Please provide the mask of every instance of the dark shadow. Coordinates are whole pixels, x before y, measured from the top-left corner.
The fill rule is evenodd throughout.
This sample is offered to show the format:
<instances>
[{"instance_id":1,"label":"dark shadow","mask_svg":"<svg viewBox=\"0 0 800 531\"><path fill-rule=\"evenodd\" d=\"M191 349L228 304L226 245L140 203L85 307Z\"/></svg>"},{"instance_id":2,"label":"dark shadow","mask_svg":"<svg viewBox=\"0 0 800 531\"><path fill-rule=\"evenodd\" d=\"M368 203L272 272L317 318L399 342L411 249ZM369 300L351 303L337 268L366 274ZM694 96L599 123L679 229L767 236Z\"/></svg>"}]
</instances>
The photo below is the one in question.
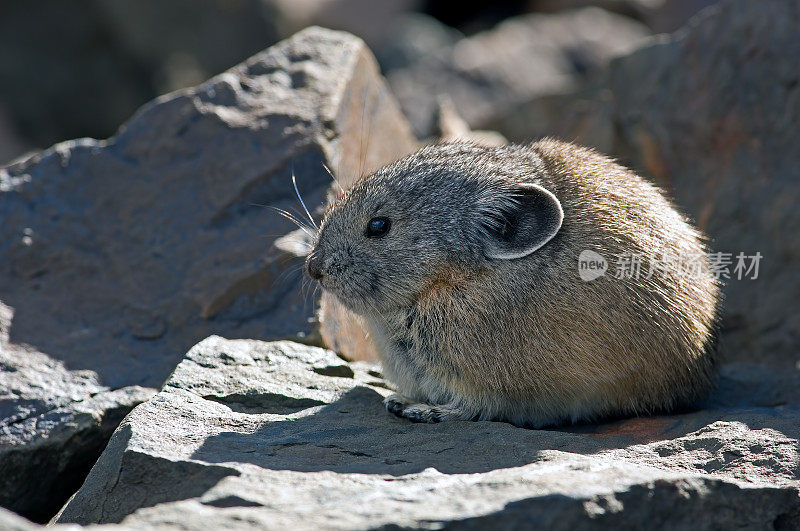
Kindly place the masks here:
<instances>
[{"instance_id":1,"label":"dark shadow","mask_svg":"<svg viewBox=\"0 0 800 531\"><path fill-rule=\"evenodd\" d=\"M670 529L720 529L740 527L787 530L796 529L800 501L793 490L787 488L779 491L773 487L765 486L748 489L716 478L701 478L695 484L677 485L668 481L657 481L652 485L635 485L615 494L613 501L600 496L593 501L599 508L588 517L584 498L555 494L529 498L511 502L493 513L444 523L441 529L454 530L517 529L547 529L553 531L663 528ZM742 508L758 507L743 516ZM710 491L717 494L713 496L706 495ZM382 529L393 529L388 525Z\"/></svg>"},{"instance_id":2,"label":"dark shadow","mask_svg":"<svg viewBox=\"0 0 800 531\"><path fill-rule=\"evenodd\" d=\"M701 410L679 414L624 419L611 422L550 429L526 429L500 422L449 422L438 424L415 424L387 413L377 392L367 387L356 387L346 393L337 401L305 417L269 422L253 433L224 432L208 438L193 454L192 458L212 463L235 460L274 470L319 471L399 475L414 473L432 467L443 473L478 473L496 469L520 466L543 459L542 450L553 450L586 454L656 441L674 439L698 430L717 420L743 422L753 429L772 428L792 438L800 437L800 426L791 425L791 415L776 415L768 408L746 408ZM264 413L268 411L250 407L250 413ZM244 411L236 403L231 410Z\"/></svg>"}]
</instances>

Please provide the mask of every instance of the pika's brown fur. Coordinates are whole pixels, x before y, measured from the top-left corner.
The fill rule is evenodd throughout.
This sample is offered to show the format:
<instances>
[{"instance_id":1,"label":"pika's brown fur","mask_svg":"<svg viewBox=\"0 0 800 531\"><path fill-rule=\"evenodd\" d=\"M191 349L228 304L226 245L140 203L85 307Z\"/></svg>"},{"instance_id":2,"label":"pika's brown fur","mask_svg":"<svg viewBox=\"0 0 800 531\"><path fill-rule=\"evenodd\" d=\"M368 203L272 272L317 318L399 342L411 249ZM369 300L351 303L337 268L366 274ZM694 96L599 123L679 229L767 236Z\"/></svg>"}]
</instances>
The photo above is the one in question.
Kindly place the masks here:
<instances>
[{"instance_id":1,"label":"pika's brown fur","mask_svg":"<svg viewBox=\"0 0 800 531\"><path fill-rule=\"evenodd\" d=\"M709 268L702 236L674 208L655 186L592 150L548 139L526 146L483 147L458 143L429 146L359 181L327 211L307 263L310 274L351 309L363 316L376 340L386 376L397 386L398 394L386 399L388 410L415 421L434 422L455 419L495 419L536 427L612 416L644 414L690 404L707 393L713 381L712 345L719 287ZM587 282L579 274L579 255L588 249L604 257L613 270L618 258L642 259L641 270L615 279L610 273ZM367 225L373 220L389 220L389 230L378 234ZM675 267L675 262L694 264L696 270L688 273Z\"/></svg>"}]
</instances>

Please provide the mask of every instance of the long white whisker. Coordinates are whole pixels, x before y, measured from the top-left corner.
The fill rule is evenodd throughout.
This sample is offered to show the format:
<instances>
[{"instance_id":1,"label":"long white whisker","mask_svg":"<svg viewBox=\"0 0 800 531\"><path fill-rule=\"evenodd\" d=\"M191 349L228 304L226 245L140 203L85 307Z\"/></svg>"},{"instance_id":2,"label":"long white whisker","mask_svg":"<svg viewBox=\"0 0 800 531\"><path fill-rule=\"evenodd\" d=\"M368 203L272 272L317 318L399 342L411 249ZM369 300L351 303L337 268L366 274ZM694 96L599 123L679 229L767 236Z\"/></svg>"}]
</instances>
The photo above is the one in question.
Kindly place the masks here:
<instances>
[{"instance_id":1,"label":"long white whisker","mask_svg":"<svg viewBox=\"0 0 800 531\"><path fill-rule=\"evenodd\" d=\"M298 198L313 226L318 231L318 227L315 221L311 215L301 196L296 183L296 180L293 165L292 168L292 181L296 194Z\"/></svg>"},{"instance_id":2,"label":"long white whisker","mask_svg":"<svg viewBox=\"0 0 800 531\"><path fill-rule=\"evenodd\" d=\"M336 177L327 166L325 163L321 163L323 167L333 180L341 192L343 194L344 194L344 190L343 188Z\"/></svg>"},{"instance_id":3,"label":"long white whisker","mask_svg":"<svg viewBox=\"0 0 800 531\"><path fill-rule=\"evenodd\" d=\"M301 222L294 216L290 213L284 210L271 206L267 205L267 207L275 211L280 215L284 217L289 220L299 228L304 231L307 235L313 238L316 235L312 228Z\"/></svg>"},{"instance_id":4,"label":"long white whisker","mask_svg":"<svg viewBox=\"0 0 800 531\"><path fill-rule=\"evenodd\" d=\"M301 221L297 215L293 212L270 205L264 205L255 203L251 203L252 206L257 206L263 208L268 208L273 210L277 212L291 221L297 226L303 228L312 229L314 228L305 223Z\"/></svg>"}]
</instances>

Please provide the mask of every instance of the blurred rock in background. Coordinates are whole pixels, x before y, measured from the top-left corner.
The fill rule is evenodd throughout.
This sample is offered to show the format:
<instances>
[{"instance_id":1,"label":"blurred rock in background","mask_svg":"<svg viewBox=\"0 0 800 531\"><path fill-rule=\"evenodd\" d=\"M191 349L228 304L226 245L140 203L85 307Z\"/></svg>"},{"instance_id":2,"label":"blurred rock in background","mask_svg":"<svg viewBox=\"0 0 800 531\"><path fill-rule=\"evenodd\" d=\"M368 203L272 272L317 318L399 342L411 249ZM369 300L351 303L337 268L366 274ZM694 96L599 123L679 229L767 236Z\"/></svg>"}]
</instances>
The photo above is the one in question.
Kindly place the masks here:
<instances>
[{"instance_id":1,"label":"blurred rock in background","mask_svg":"<svg viewBox=\"0 0 800 531\"><path fill-rule=\"evenodd\" d=\"M0 136L0 141L16 130L15 142L0 142L0 164L8 162L32 146L42 148L61 140L82 137L106 138L142 104L158 95L197 84L308 25L316 24L347 29L364 36L370 44L379 39L398 13L411 9L417 3L413 0L372 1L364 0L295 1L289 0L78 0L71 2L56 0L0 0ZM3 128L4 114L10 126Z\"/></svg>"},{"instance_id":2,"label":"blurred rock in background","mask_svg":"<svg viewBox=\"0 0 800 531\"><path fill-rule=\"evenodd\" d=\"M448 92L458 106L471 107L476 98L500 91L519 99L565 89L574 75L580 77L629 40L646 26L653 31L672 31L711 0L541 0L493 2L451 2L412 0L253 0L26 0L0 0L0 165L34 148L43 148L62 140L81 137L106 138L140 106L160 94L198 83L311 24L349 31L364 38L380 60L384 72L403 70L409 73L394 76L393 88L399 91L419 136L429 136L435 97L429 90ZM527 79L509 66L519 55L563 30L580 32L588 27L580 21L522 22L454 46L465 36L489 29L509 17L537 11L551 11L596 5L621 15L597 14L598 31L612 31L612 44L593 50L591 37L570 41L567 35L558 35L553 43L529 57L526 70L542 65L542 80ZM477 118L493 113L495 98L475 111ZM425 83L416 90L400 80L411 75ZM445 68L442 80L431 79L431 69L442 63ZM484 126L464 108L458 108L473 127ZM497 66L485 64L487 56L498 52L502 52ZM520 42L509 42L522 31Z\"/></svg>"},{"instance_id":3,"label":"blurred rock in background","mask_svg":"<svg viewBox=\"0 0 800 531\"><path fill-rule=\"evenodd\" d=\"M510 111L517 105L538 96L566 92L574 88L579 81L603 68L610 58L633 51L649 33L645 26L630 19L596 8L585 8L579 10L550 15L528 15L507 20L492 29L432 50L407 67L389 71L387 77L418 137L428 137L434 133L437 97L444 94L451 98L459 112L472 128L482 127L495 116Z\"/></svg>"},{"instance_id":4,"label":"blurred rock in background","mask_svg":"<svg viewBox=\"0 0 800 531\"><path fill-rule=\"evenodd\" d=\"M596 6L618 14L633 18L640 21L649 27L654 33L662 33L675 31L694 15L706 7L714 4L718 0L532 0L529 5L537 11L552 12L590 6Z\"/></svg>"}]
</instances>

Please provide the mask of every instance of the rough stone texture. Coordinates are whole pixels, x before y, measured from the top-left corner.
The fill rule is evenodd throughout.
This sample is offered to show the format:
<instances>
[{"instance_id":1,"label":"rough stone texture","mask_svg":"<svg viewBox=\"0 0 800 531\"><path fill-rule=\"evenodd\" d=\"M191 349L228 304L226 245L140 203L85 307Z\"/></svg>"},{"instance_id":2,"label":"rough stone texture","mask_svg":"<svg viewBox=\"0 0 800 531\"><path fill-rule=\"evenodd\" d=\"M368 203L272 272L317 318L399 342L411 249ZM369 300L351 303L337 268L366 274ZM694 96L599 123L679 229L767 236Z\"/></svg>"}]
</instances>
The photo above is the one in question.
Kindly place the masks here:
<instances>
[{"instance_id":1,"label":"rough stone texture","mask_svg":"<svg viewBox=\"0 0 800 531\"><path fill-rule=\"evenodd\" d=\"M373 367L362 362L347 364L331 352L290 342L267 343L210 337L191 349L158 395L138 407L123 421L77 495L68 503L57 521L82 523L119 522L131 526L181 526L185 529L244 528L364 529L387 526L472 529L481 527L578 529L663 527L686 529L744 529L789 528L800 524L800 473L798 377L774 388L783 404L766 406L761 394L751 392L765 377L742 368L723 375L720 391L707 409L681 414L549 430L529 430L495 422L453 422L431 425L410 423L386 413L380 398L390 392Z\"/></svg>"},{"instance_id":2,"label":"rough stone texture","mask_svg":"<svg viewBox=\"0 0 800 531\"><path fill-rule=\"evenodd\" d=\"M725 358L781 365L791 370L800 364L800 238L800 211L795 207L800 201L800 151L796 148L800 132L800 79L795 58L800 52L800 3L776 0L754 3L743 0L728 0L706 10L679 31L612 63L605 76L571 96L530 102L490 125L515 140L525 136L525 123L530 124L528 134L552 134L594 146L611 153L668 189L681 207L709 234L713 250L735 254L763 254L757 280L729 279L725 291L722 349Z\"/></svg>"},{"instance_id":3,"label":"rough stone texture","mask_svg":"<svg viewBox=\"0 0 800 531\"><path fill-rule=\"evenodd\" d=\"M47 521L78 487L120 421L133 407L151 397L156 390L132 386L113 390L100 384L93 371L68 371L62 363L23 345L16 345L8 343L8 333L12 315L11 309L0 302L0 470L0 505L12 508L38 521Z\"/></svg>"},{"instance_id":4,"label":"rough stone texture","mask_svg":"<svg viewBox=\"0 0 800 531\"><path fill-rule=\"evenodd\" d=\"M60 470L77 459L85 461L85 470L99 453L103 439L145 390L124 390L129 386L159 387L187 348L210 333L257 338L314 338L314 301L310 289L301 289L301 249L272 244L292 226L262 205L293 209L298 205L291 184L292 168L309 206L323 204L331 181L322 163L337 172L344 186L360 172L395 159L416 147L410 130L378 72L376 62L361 40L341 32L310 28L197 87L166 95L145 106L109 140L84 139L62 143L29 159L0 170L0 298L5 306L5 329L0 406L0 468L15 467L15 489L0 489L0 503L30 516L40 516L24 494L52 481L62 489L77 480ZM41 449L44 455L26 459Z\"/></svg>"},{"instance_id":5,"label":"rough stone texture","mask_svg":"<svg viewBox=\"0 0 800 531\"><path fill-rule=\"evenodd\" d=\"M472 127L481 127L494 116L513 108L517 104L541 95L564 92L573 88L577 80L603 66L610 58L633 50L649 32L644 26L627 18L596 8L587 8L553 15L529 15L507 20L491 30L460 40L453 45L436 50L407 68L400 68L388 73L387 77L417 135L422 137L433 134L437 96L446 93L453 101L458 111Z\"/></svg>"}]
</instances>

